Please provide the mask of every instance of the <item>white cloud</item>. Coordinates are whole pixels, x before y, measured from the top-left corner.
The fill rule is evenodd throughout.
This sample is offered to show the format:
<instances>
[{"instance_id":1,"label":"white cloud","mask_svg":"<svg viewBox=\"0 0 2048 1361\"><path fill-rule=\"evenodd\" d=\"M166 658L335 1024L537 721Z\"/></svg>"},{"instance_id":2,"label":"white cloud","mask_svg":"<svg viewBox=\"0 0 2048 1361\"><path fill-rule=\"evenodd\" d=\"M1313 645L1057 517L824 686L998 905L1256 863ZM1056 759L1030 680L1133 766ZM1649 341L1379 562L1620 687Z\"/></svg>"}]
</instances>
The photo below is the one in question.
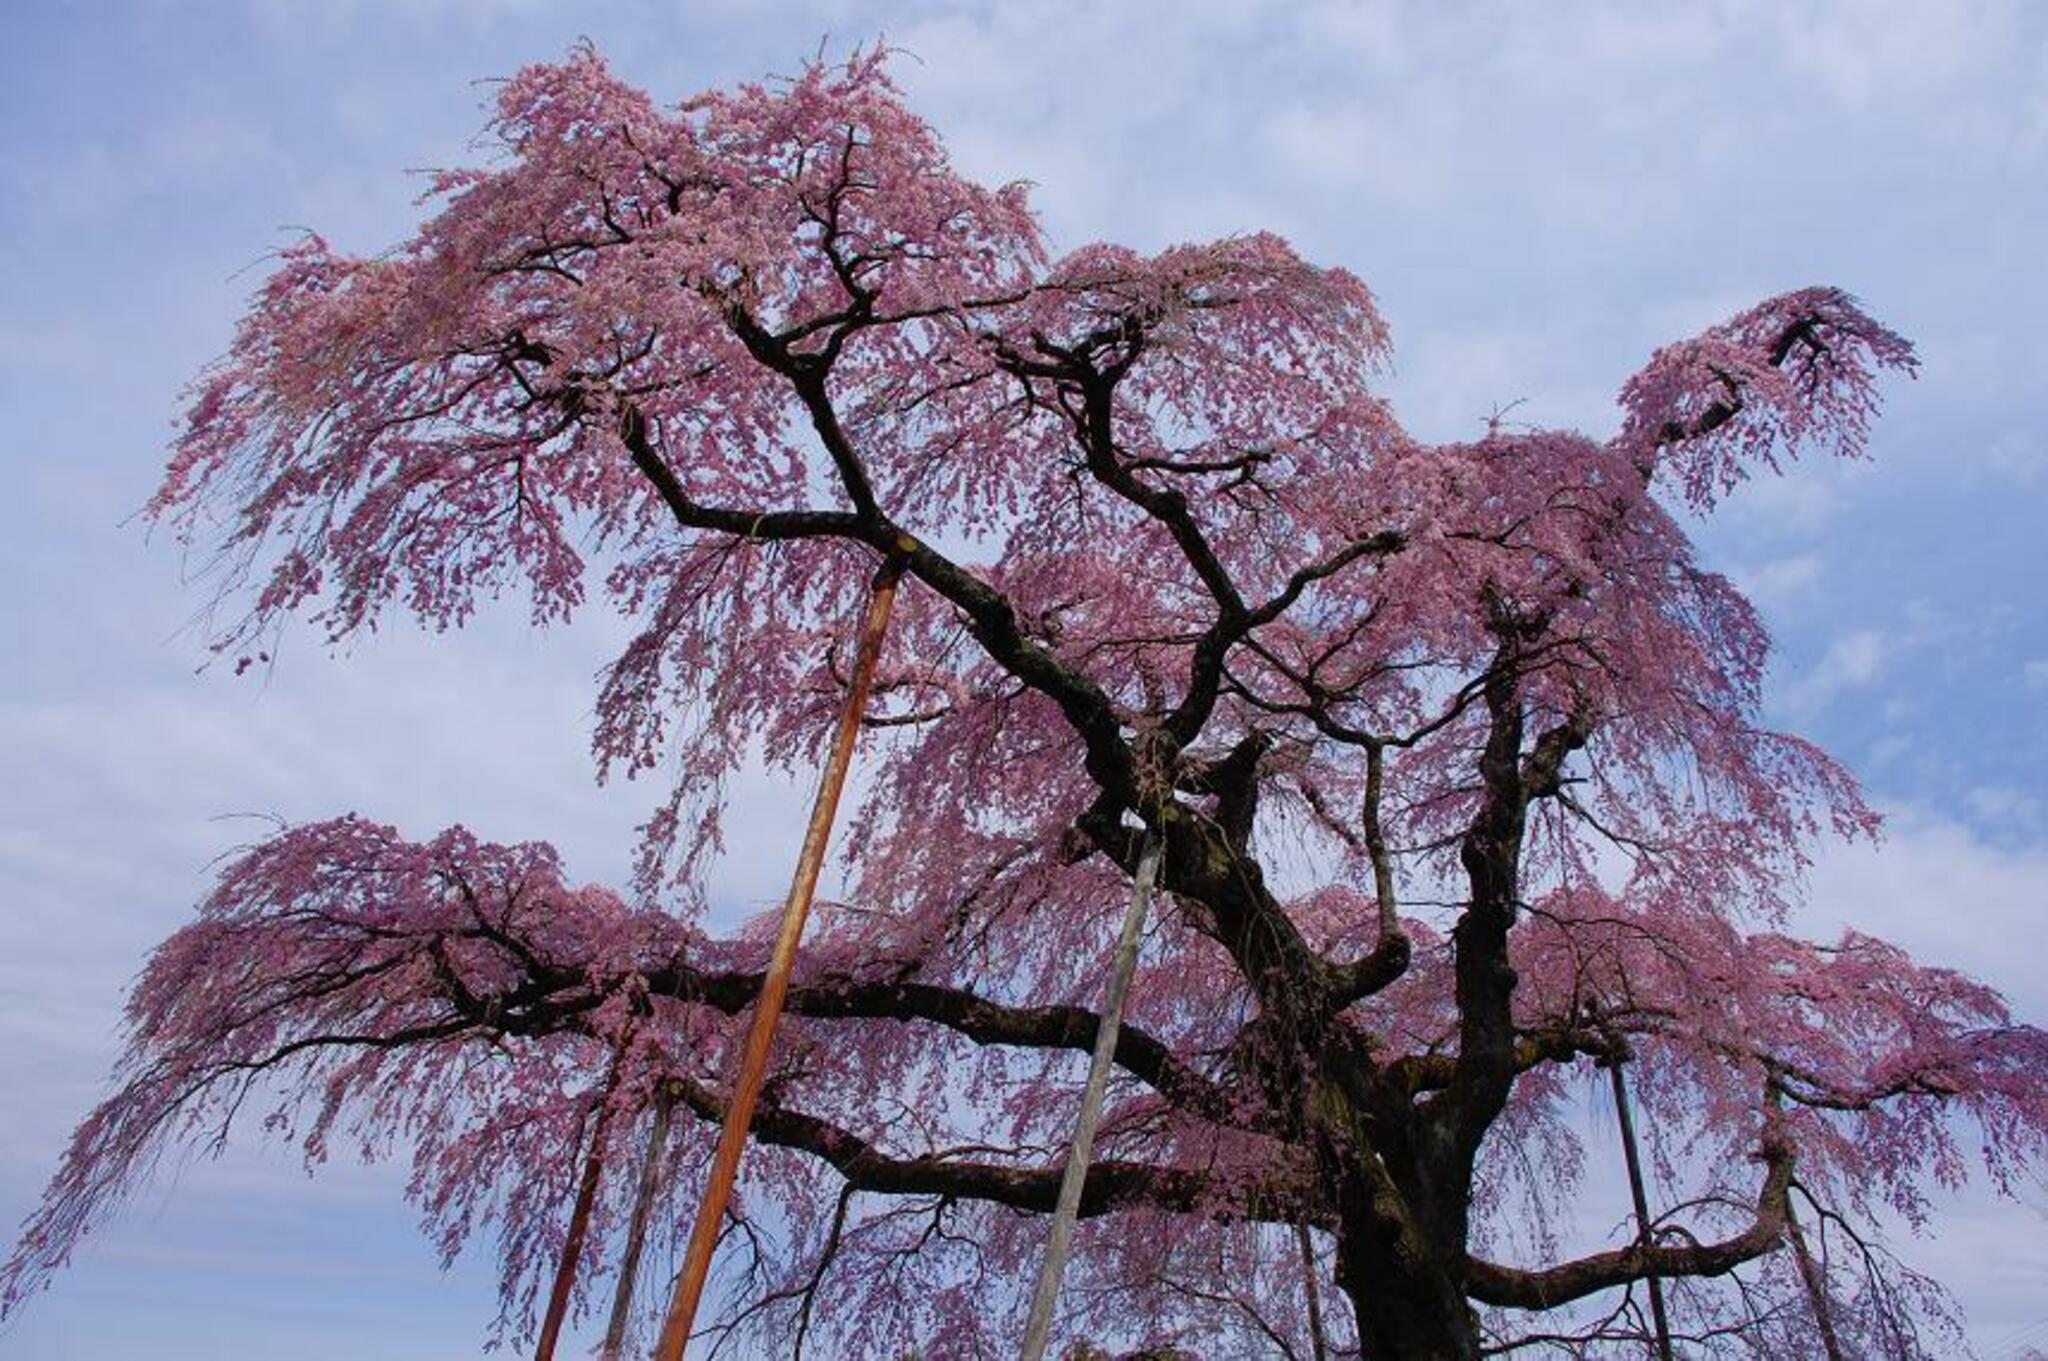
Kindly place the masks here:
<instances>
[{"instance_id":1,"label":"white cloud","mask_svg":"<svg viewBox=\"0 0 2048 1361\"><path fill-rule=\"evenodd\" d=\"M316 39L324 41L361 40L365 28L389 29L395 25L414 35L452 28L479 31L544 8L544 0L246 0L250 16L276 37L298 43Z\"/></svg>"},{"instance_id":2,"label":"white cloud","mask_svg":"<svg viewBox=\"0 0 2048 1361\"><path fill-rule=\"evenodd\" d=\"M101 361L106 344L89 319L77 314L37 317L24 316L0 312L0 370L58 372L81 377Z\"/></svg>"},{"instance_id":3,"label":"white cloud","mask_svg":"<svg viewBox=\"0 0 2048 1361\"><path fill-rule=\"evenodd\" d=\"M1280 104L1262 123L1259 137L1281 167L1302 184L1392 202L1412 211L1441 200L1457 182L1457 160L1450 150L1459 140L1457 104L1425 99L1398 110L1370 109L1356 103L1292 100Z\"/></svg>"},{"instance_id":4,"label":"white cloud","mask_svg":"<svg viewBox=\"0 0 2048 1361\"><path fill-rule=\"evenodd\" d=\"M1744 283L1697 294L1677 294L1646 302L1640 310L1646 329L1652 334L1676 338L1693 336L1753 306L1772 291L1765 283Z\"/></svg>"},{"instance_id":5,"label":"white cloud","mask_svg":"<svg viewBox=\"0 0 2048 1361\"><path fill-rule=\"evenodd\" d=\"M1989 784L1972 787L1965 795L1966 802L1982 822L1996 828L2023 830L2032 830L2040 824L2044 807L2042 799L2029 791L2007 784Z\"/></svg>"},{"instance_id":6,"label":"white cloud","mask_svg":"<svg viewBox=\"0 0 2048 1361\"><path fill-rule=\"evenodd\" d=\"M1823 574L1823 560L1816 554L1806 553L1766 561L1754 567L1736 571L1733 575L1738 585L1752 601L1767 610L1782 610L1811 596Z\"/></svg>"},{"instance_id":7,"label":"white cloud","mask_svg":"<svg viewBox=\"0 0 2048 1361\"><path fill-rule=\"evenodd\" d=\"M1831 650L1826 664L1846 685L1857 686L1867 684L1878 675L1886 653L1886 637L1880 630L1861 630L1838 641Z\"/></svg>"},{"instance_id":8,"label":"white cloud","mask_svg":"<svg viewBox=\"0 0 2048 1361\"><path fill-rule=\"evenodd\" d=\"M1295 9L1297 31L1307 42L1341 51L1345 57L1377 72L1393 70L1411 52L1411 29L1404 25L1398 7L1391 5L1348 3L1344 0L1314 0Z\"/></svg>"},{"instance_id":9,"label":"white cloud","mask_svg":"<svg viewBox=\"0 0 2048 1361\"><path fill-rule=\"evenodd\" d=\"M1831 843L1819 856L1811 876L1809 906L1794 925L1804 934L1823 939L1845 926L1867 931L1908 947L1922 962L1965 970L2001 989L2029 1022L2048 1025L2048 976L2031 950L2015 950L2014 942L2036 939L2048 914L2048 841L2002 848L1959 822L1916 805L1890 805L1885 838L1876 845Z\"/></svg>"},{"instance_id":10,"label":"white cloud","mask_svg":"<svg viewBox=\"0 0 2048 1361\"><path fill-rule=\"evenodd\" d=\"M225 185L245 184L263 176L279 178L289 169L291 160L271 130L252 121L216 114L190 112L150 128L131 141L86 140L9 156L0 166L12 196L41 216L62 220L104 220L131 210L147 197L169 191L185 197Z\"/></svg>"},{"instance_id":11,"label":"white cloud","mask_svg":"<svg viewBox=\"0 0 2048 1361\"><path fill-rule=\"evenodd\" d=\"M1823 528L1836 517L1846 500L1839 486L1839 469L1829 466L1808 464L1792 466L1782 475L1765 475L1745 482L1716 514L1737 524L1753 524L1781 534L1807 536Z\"/></svg>"},{"instance_id":12,"label":"white cloud","mask_svg":"<svg viewBox=\"0 0 2048 1361\"><path fill-rule=\"evenodd\" d=\"M1877 680L1897 646L1897 640L1883 629L1863 628L1837 637L1817 664L1781 690L1779 701L1789 713L1804 717L1813 716L1845 692L1866 688Z\"/></svg>"},{"instance_id":13,"label":"white cloud","mask_svg":"<svg viewBox=\"0 0 2048 1361\"><path fill-rule=\"evenodd\" d=\"M2014 16L2011 4L1975 3L1969 5L1926 3L1901 6L1886 0L1839 0L1832 5L1774 7L1774 17L1783 37L1777 49L1790 71L1817 78L1824 91L1853 108L1863 108L1879 98L1928 97L1950 89L1987 56L2011 42Z\"/></svg>"},{"instance_id":14,"label":"white cloud","mask_svg":"<svg viewBox=\"0 0 2048 1361\"><path fill-rule=\"evenodd\" d=\"M2048 442L2029 432L2011 432L1993 441L1983 455L1983 463L1993 473L2023 485L2031 485L2048 473Z\"/></svg>"}]
</instances>

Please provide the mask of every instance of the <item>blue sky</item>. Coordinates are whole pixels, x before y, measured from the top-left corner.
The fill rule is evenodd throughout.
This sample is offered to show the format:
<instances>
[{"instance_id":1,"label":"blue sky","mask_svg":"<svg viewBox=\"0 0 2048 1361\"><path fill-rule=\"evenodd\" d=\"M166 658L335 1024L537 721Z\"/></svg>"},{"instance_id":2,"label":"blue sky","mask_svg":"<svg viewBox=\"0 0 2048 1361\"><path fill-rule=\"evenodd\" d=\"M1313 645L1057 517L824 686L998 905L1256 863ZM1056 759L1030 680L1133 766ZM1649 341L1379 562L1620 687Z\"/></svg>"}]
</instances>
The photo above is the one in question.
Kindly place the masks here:
<instances>
[{"instance_id":1,"label":"blue sky","mask_svg":"<svg viewBox=\"0 0 2048 1361\"><path fill-rule=\"evenodd\" d=\"M1606 5L525 3L509 0L13 5L0 65L0 568L0 771L0 1220L27 1212L71 1124L102 1093L124 987L150 946L184 920L213 856L251 833L235 813L320 816L353 806L422 833L459 820L496 839L553 838L584 877L620 880L650 788L595 789L586 752L593 672L619 634L603 617L536 639L508 615L447 639L394 629L337 662L300 634L267 677L205 672L176 548L123 522L150 491L183 382L221 349L264 255L302 224L365 251L403 235L420 185L405 169L466 161L492 78L592 37L623 73L670 100L882 36L904 50L897 76L973 175L1028 180L1056 243L1112 238L1143 247L1266 227L1372 284L1395 331L1397 410L1425 437L1469 436L1499 404L1534 423L1611 430L1615 389L1653 348L1775 291L1838 283L1921 346L1922 377L1895 385L1868 464L1808 467L1743 493L1701 531L1713 561L1755 591L1780 639L1772 711L1849 760L1893 819L1886 847L1824 856L1803 928L1820 935L1849 920L1995 981L2035 1020L2048 1020L2048 975L2037 948L2048 897L2048 276L2048 9L2020 3ZM166 1177L89 1245L52 1291L0 1334L0 1353L30 1361L106 1357L145 1339L157 1357L468 1356L494 1309L486 1261L441 1276L389 1169L328 1168L309 1180L288 1155L253 1145ZM1987 1356L2040 1317L2048 1290L2048 1191L2037 1179L2018 1205L1967 1192L1904 1255L1956 1287ZM727 911L759 906L780 890L793 794L764 778L740 791L750 827L716 886Z\"/></svg>"}]
</instances>

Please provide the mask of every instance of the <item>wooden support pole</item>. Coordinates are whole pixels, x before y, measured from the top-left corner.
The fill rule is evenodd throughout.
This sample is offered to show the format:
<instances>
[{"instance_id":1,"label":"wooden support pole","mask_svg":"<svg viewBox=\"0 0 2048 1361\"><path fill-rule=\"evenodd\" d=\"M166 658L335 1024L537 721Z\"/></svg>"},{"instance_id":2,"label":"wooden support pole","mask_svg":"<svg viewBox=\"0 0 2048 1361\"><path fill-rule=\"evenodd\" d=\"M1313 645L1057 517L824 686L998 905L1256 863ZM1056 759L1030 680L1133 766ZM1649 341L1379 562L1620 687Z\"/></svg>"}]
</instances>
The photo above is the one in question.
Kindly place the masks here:
<instances>
[{"instance_id":1,"label":"wooden support pole","mask_svg":"<svg viewBox=\"0 0 2048 1361\"><path fill-rule=\"evenodd\" d=\"M595 1115L589 1148L562 1253L536 1349L536 1361L552 1361L566 1315L581 1254L602 1175L605 1143L612 1113L612 1097L617 1086L626 1043L623 1039L614 1057Z\"/></svg>"},{"instance_id":2,"label":"wooden support pole","mask_svg":"<svg viewBox=\"0 0 2048 1361\"><path fill-rule=\"evenodd\" d=\"M1608 1064L1638 1229L1638 1241L1645 1246L1652 1244L1652 1226L1648 1206L1646 1190L1622 1068L1622 1060L1618 1058ZM1655 1330L1655 1355L1662 1361L1673 1361L1670 1327L1660 1280L1653 1270L1646 1278Z\"/></svg>"},{"instance_id":3,"label":"wooden support pole","mask_svg":"<svg viewBox=\"0 0 2048 1361\"><path fill-rule=\"evenodd\" d=\"M1136 965L1140 936L1161 857L1161 844L1156 834L1148 832L1142 846L1130 903L1124 918L1078 1117L1052 1219L1051 1236L1033 1298L1021 1353L1024 1361L1042 1361L1048 1343L1052 1321L1091 1156L1094 1137L1104 1103L1108 1077L1128 990Z\"/></svg>"},{"instance_id":4,"label":"wooden support pole","mask_svg":"<svg viewBox=\"0 0 2048 1361\"><path fill-rule=\"evenodd\" d=\"M631 1314L631 1306L663 1153L667 1145L674 1097L670 1084L666 1080L658 1085L653 1115L628 1226L628 1233L619 1268L612 1309L600 1354L603 1361L617 1361L622 1355Z\"/></svg>"},{"instance_id":5,"label":"wooden support pole","mask_svg":"<svg viewBox=\"0 0 2048 1361\"><path fill-rule=\"evenodd\" d=\"M782 922L752 1020L707 1185L655 1354L655 1361L680 1361L690 1336L729 1200L789 985L796 951L815 891L845 779L866 706L903 565L901 558L891 557L877 575L851 681L785 905Z\"/></svg>"}]
</instances>

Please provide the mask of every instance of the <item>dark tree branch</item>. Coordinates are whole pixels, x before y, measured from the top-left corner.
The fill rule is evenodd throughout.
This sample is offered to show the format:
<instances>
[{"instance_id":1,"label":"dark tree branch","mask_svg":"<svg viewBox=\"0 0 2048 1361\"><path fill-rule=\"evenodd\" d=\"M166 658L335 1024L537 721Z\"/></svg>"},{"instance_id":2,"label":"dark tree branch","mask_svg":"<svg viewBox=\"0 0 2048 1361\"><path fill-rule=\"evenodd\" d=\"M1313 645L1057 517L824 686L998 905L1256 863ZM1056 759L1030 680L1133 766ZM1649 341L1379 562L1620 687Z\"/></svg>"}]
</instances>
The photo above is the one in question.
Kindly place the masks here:
<instances>
[{"instance_id":1,"label":"dark tree branch","mask_svg":"<svg viewBox=\"0 0 2048 1361\"><path fill-rule=\"evenodd\" d=\"M1666 1245L1634 1244L1543 1269L1518 1269L1468 1257L1464 1268L1470 1296L1486 1304L1525 1309L1549 1309L1654 1275L1665 1278L1720 1276L1777 1248L1784 1235L1795 1159L1791 1144L1768 1123L1759 1156L1766 1170L1754 1204L1751 1222L1739 1232L1717 1241Z\"/></svg>"},{"instance_id":2,"label":"dark tree branch","mask_svg":"<svg viewBox=\"0 0 2048 1361\"><path fill-rule=\"evenodd\" d=\"M862 982L830 981L791 988L786 1005L789 1012L817 1019L882 1019L937 1024L980 1044L1085 1051L1092 1049L1100 1018L1096 1012L1076 1006L1013 1007L997 1003L960 989L909 981ZM1119 1067L1153 1088L1174 1105L1208 1118L1241 1123L1233 1097L1186 1063L1163 1042L1128 1021L1120 1029L1114 1058ZM649 992L677 996L735 1015L750 1006L759 992L763 976L757 973L702 974L679 964L647 974Z\"/></svg>"},{"instance_id":3,"label":"dark tree branch","mask_svg":"<svg viewBox=\"0 0 2048 1361\"><path fill-rule=\"evenodd\" d=\"M757 1114L751 1131L757 1141L810 1154L832 1165L857 1190L894 1195L934 1195L991 1202L1041 1214L1053 1210L1063 1169L1015 1167L953 1159L938 1154L900 1157L833 1123L799 1111L764 1105ZM1248 1186L1233 1183L1226 1188L1203 1173L1106 1158L1091 1165L1082 1195L1080 1214L1088 1218L1130 1205L1144 1205L1176 1212L1227 1218L1251 1217L1281 1222L1299 1205L1299 1183L1279 1176ZM726 1099L704 1083L680 1082L681 1102L705 1121L722 1121Z\"/></svg>"}]
</instances>

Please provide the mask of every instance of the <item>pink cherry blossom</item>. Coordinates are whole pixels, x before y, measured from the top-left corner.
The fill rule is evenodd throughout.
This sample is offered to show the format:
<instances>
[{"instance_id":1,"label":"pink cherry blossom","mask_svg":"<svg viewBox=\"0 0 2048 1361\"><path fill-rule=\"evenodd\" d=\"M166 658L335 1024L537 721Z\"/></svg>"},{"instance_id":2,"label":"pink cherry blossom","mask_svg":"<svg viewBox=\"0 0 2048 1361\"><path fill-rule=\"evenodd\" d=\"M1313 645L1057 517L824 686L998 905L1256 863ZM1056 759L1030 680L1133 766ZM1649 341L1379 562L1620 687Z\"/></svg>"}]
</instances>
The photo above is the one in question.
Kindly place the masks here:
<instances>
[{"instance_id":1,"label":"pink cherry blossom","mask_svg":"<svg viewBox=\"0 0 2048 1361\"><path fill-rule=\"evenodd\" d=\"M881 52L663 108L583 49L501 87L489 166L437 176L417 235L372 258L344 257L313 236L284 251L223 360L200 379L151 516L218 556L221 654L252 659L296 615L340 641L397 611L446 629L509 590L546 626L602 596L635 630L598 685L594 747L600 773L670 773L630 895L572 886L547 848L485 846L457 829L420 844L355 817L290 829L231 864L197 921L161 947L135 990L121 1089L83 1124L6 1277L16 1304L170 1147L218 1141L256 1110L316 1162L337 1145L414 1160L413 1195L446 1254L487 1231L501 1250L504 1334L524 1335L558 1252L596 1103L636 1116L666 1083L683 1115L663 1169L656 1238L686 1230L768 927L708 934L700 873L720 851L720 787L753 753L796 773L814 766L841 701L866 582L887 555L908 571L863 749L867 794L842 831L852 887L813 922L721 1268L713 1339L740 1353L982 1356L1014 1345L1142 826L1163 840L1162 902L1137 976L1068 1285L1068 1336L1217 1355L1310 1354L1310 1302L1335 1355L1461 1358L1536 1333L1591 1351L1641 1335L1637 1284L1664 1279L1681 1330L1761 1354L1922 1355L1942 1338L1943 1297L1888 1260L1868 1225L1881 1210L1924 1221L1932 1187L2039 1167L2048 1133L2048 1041L1985 987L1854 932L1828 947L1789 935L1817 845L1878 830L1850 775L1814 745L1760 723L1769 638L1740 591L1700 562L1680 520L1801 453L1862 454L1885 372L1911 372L1912 349L1835 288L1793 291L1657 353L1624 385L1614 439L1543 429L1431 446L1406 433L1374 386L1392 342L1366 285L1263 234L1140 253L1108 243L1050 252L1020 187L971 183L890 82ZM1571 1118L1601 1066L1620 1062L1649 1118L1668 1201L1648 1241L1572 1256L1562 1231L1585 1159ZM583 1289L609 1269L633 1187L606 1178ZM607 1168L637 1166L631 1118L609 1121Z\"/></svg>"}]
</instances>

